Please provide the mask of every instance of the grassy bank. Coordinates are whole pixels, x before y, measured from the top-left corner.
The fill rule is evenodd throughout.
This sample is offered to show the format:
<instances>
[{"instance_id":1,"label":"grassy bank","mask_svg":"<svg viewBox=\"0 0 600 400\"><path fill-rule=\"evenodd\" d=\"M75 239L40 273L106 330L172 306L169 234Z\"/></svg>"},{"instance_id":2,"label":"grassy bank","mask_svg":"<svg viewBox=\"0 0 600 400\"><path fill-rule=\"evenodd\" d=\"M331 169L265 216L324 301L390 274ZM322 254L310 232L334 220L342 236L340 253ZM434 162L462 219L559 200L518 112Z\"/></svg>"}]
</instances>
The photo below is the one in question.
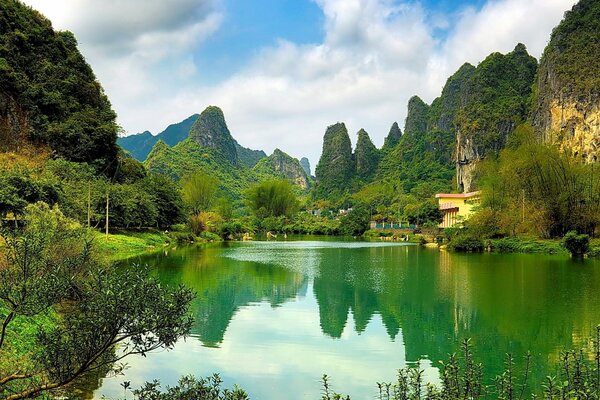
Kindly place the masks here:
<instances>
[{"instance_id":1,"label":"grassy bank","mask_svg":"<svg viewBox=\"0 0 600 400\"><path fill-rule=\"evenodd\" d=\"M112 233L107 236L99 232L95 232L94 237L94 243L98 252L111 261L117 261L157 251L171 244L171 238L165 234L157 231L151 232L124 232Z\"/></svg>"}]
</instances>

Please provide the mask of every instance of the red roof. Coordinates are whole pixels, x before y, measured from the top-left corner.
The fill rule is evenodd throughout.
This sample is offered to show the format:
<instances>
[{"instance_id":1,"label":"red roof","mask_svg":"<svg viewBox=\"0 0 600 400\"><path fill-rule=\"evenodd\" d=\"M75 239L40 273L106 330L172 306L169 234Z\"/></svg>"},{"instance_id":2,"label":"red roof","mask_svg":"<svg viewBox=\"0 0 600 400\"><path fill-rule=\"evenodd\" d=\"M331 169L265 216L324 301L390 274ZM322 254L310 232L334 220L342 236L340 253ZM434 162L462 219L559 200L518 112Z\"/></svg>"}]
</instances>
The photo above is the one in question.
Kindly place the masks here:
<instances>
[{"instance_id":1,"label":"red roof","mask_svg":"<svg viewBox=\"0 0 600 400\"><path fill-rule=\"evenodd\" d=\"M443 194L436 194L435 197L438 198L461 198L465 199L473 197L480 195L481 191L474 191L476 192L464 193Z\"/></svg>"}]
</instances>

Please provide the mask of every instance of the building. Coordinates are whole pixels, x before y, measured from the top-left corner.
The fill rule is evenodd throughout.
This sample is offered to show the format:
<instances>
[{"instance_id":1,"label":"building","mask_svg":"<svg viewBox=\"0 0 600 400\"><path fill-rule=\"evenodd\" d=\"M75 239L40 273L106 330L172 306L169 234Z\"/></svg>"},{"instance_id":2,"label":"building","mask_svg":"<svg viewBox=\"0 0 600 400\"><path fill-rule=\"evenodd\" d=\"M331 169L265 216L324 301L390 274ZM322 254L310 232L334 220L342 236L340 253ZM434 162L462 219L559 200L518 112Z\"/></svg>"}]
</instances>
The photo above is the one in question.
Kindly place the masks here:
<instances>
[{"instance_id":1,"label":"building","mask_svg":"<svg viewBox=\"0 0 600 400\"><path fill-rule=\"evenodd\" d=\"M438 199L439 207L443 215L443 219L439 227L444 228L455 226L456 224L465 220L472 214L474 207L480 204L480 191L460 194L436 194L436 199Z\"/></svg>"}]
</instances>

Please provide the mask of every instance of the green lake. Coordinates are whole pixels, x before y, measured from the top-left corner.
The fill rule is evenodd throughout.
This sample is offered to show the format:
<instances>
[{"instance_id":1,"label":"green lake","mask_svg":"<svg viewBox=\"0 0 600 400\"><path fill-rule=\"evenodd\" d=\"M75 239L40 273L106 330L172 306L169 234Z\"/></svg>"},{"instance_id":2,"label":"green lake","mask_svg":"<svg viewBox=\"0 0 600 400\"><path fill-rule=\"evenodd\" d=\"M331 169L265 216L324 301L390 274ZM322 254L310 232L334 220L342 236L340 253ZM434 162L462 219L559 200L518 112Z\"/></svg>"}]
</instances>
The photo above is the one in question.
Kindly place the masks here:
<instances>
[{"instance_id":1,"label":"green lake","mask_svg":"<svg viewBox=\"0 0 600 400\"><path fill-rule=\"evenodd\" d=\"M254 399L320 399L320 377L325 373L329 375L334 388L357 399L373 399L377 393L376 382L393 381L398 368L411 365L425 370L426 380L436 382L439 362L457 350L461 340L471 338L475 346L476 359L484 364L488 381L502 371L505 353L512 352L519 362L529 349L533 356L530 382L538 386L545 376L556 372L556 363L563 349L588 347L593 328L600 323L600 262L592 260L573 262L568 257L518 254L458 254L395 243L315 241L240 242L178 249L135 260L150 265L154 274L165 284L184 284L197 292L191 308L196 321L191 336L177 343L173 350L128 359L129 367L123 376L104 379L94 397L123 398L123 389L119 383L128 380L135 389L148 380L159 379L165 385L174 384L181 375L192 374L199 377L219 373L228 387L238 383Z\"/></svg>"}]
</instances>

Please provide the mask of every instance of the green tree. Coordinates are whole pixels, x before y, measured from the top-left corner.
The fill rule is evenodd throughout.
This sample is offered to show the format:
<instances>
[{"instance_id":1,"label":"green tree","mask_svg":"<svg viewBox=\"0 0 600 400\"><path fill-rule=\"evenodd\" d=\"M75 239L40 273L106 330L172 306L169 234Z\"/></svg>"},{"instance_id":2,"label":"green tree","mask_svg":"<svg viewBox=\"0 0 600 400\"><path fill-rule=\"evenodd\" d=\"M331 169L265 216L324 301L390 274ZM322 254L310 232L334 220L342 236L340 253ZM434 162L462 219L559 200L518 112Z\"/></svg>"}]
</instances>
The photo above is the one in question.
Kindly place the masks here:
<instances>
[{"instance_id":1,"label":"green tree","mask_svg":"<svg viewBox=\"0 0 600 400\"><path fill-rule=\"evenodd\" d=\"M176 183L169 177L164 175L151 173L144 179L137 184L137 187L145 191L150 197L156 211L156 226L160 228L166 228L172 225L185 222L185 207L180 189Z\"/></svg>"},{"instance_id":2,"label":"green tree","mask_svg":"<svg viewBox=\"0 0 600 400\"><path fill-rule=\"evenodd\" d=\"M211 176L199 171L187 177L182 180L182 189L183 199L186 205L194 215L202 211L208 211L214 203L219 189L217 180Z\"/></svg>"},{"instance_id":3,"label":"green tree","mask_svg":"<svg viewBox=\"0 0 600 400\"><path fill-rule=\"evenodd\" d=\"M173 347L177 339L188 332L192 322L186 311L193 295L185 288L167 289L154 280L149 279L144 268L117 269L100 263L85 232L77 227L75 222L64 217L57 208L51 209L42 202L28 207L24 231L4 234L2 238L6 244L0 252L0 318L3 322L0 337L0 398L13 400L31 398L66 385L88 372L121 367L119 361L130 355L143 355L156 349ZM23 337L23 331L12 328L24 322L34 330L33 337ZM10 351L20 342L21 355ZM47 324L38 324L34 322L45 318L51 322ZM116 352L115 345L127 343Z\"/></svg>"},{"instance_id":4,"label":"green tree","mask_svg":"<svg viewBox=\"0 0 600 400\"><path fill-rule=\"evenodd\" d=\"M291 216L298 208L298 200L291 184L286 180L270 180L258 184L249 189L246 194L247 200L250 207L256 216L260 218L286 216Z\"/></svg>"},{"instance_id":5,"label":"green tree","mask_svg":"<svg viewBox=\"0 0 600 400\"><path fill-rule=\"evenodd\" d=\"M345 216L341 218L340 223L340 231L345 235L354 236L358 236L362 235L365 231L369 229L370 217L370 211L367 206L360 204L354 206L350 212Z\"/></svg>"}]
</instances>

